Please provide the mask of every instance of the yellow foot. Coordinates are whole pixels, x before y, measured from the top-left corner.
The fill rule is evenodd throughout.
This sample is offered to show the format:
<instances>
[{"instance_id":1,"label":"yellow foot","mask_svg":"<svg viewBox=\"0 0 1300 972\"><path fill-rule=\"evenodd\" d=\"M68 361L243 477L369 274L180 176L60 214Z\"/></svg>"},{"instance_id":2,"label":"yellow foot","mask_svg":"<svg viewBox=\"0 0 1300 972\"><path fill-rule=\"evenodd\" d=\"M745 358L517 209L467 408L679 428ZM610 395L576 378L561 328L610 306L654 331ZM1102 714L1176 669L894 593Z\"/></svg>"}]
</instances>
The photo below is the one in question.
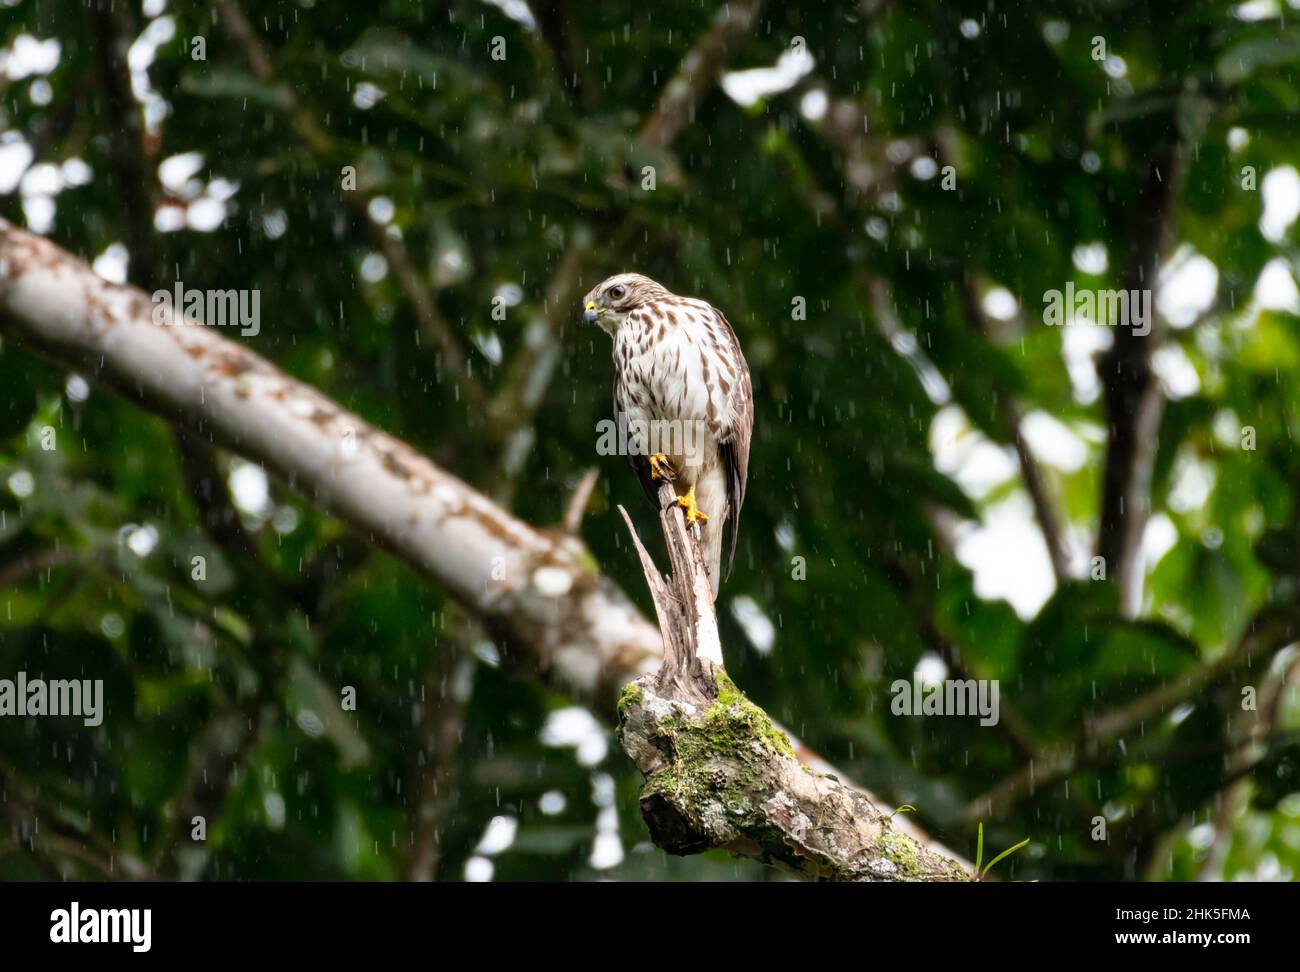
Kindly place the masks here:
<instances>
[{"instance_id":1,"label":"yellow foot","mask_svg":"<svg viewBox=\"0 0 1300 972\"><path fill-rule=\"evenodd\" d=\"M709 517L698 508L695 495L695 488L693 484L685 495L678 497L675 503L686 511L686 519L689 524L708 522Z\"/></svg>"},{"instance_id":2,"label":"yellow foot","mask_svg":"<svg viewBox=\"0 0 1300 972\"><path fill-rule=\"evenodd\" d=\"M668 456L661 454L651 454L648 458L651 468L652 479L656 481L667 481L671 482L674 478L673 468Z\"/></svg>"}]
</instances>

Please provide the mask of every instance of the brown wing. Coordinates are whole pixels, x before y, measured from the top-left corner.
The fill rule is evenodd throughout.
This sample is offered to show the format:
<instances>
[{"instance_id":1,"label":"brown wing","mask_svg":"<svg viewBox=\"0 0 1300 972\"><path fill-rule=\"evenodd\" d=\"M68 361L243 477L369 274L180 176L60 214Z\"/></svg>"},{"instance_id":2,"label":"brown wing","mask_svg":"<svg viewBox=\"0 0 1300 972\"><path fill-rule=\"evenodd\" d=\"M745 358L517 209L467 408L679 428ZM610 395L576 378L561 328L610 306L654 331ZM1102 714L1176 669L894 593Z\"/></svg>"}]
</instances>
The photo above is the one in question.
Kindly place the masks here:
<instances>
[{"instance_id":1,"label":"brown wing","mask_svg":"<svg viewBox=\"0 0 1300 972\"><path fill-rule=\"evenodd\" d=\"M729 514L729 545L725 576L729 578L733 566L738 537L740 511L745 497L750 450L754 420L752 384L748 367L735 332L724 314L715 307L714 312L718 321L722 324L730 342L730 349L737 372L737 379L732 386L729 399L731 422L722 428L719 446L728 482Z\"/></svg>"}]
</instances>

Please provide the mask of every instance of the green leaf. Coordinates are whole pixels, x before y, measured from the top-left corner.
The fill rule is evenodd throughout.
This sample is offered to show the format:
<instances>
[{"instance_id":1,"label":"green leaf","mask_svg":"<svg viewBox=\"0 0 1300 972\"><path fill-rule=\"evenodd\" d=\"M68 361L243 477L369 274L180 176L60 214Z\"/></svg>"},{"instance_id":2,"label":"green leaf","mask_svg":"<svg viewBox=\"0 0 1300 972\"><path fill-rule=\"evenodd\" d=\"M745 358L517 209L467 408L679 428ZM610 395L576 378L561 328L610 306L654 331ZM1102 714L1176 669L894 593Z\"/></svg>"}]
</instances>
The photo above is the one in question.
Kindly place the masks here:
<instances>
[{"instance_id":1,"label":"green leaf","mask_svg":"<svg viewBox=\"0 0 1300 972\"><path fill-rule=\"evenodd\" d=\"M980 873L981 881L997 863L1013 854L1030 843L1030 839L1027 838L997 855Z\"/></svg>"},{"instance_id":2,"label":"green leaf","mask_svg":"<svg viewBox=\"0 0 1300 972\"><path fill-rule=\"evenodd\" d=\"M1244 41L1230 48L1220 56L1216 64L1216 72L1220 81L1226 84L1236 84L1248 78L1261 68L1273 67L1300 62L1300 34L1288 32Z\"/></svg>"},{"instance_id":3,"label":"green leaf","mask_svg":"<svg viewBox=\"0 0 1300 972\"><path fill-rule=\"evenodd\" d=\"M279 110L286 110L290 105L290 99L284 90L274 85L270 85L239 69L214 66L208 70L187 72L181 79L181 87L184 92L204 98L246 100L252 103Z\"/></svg>"}]
</instances>

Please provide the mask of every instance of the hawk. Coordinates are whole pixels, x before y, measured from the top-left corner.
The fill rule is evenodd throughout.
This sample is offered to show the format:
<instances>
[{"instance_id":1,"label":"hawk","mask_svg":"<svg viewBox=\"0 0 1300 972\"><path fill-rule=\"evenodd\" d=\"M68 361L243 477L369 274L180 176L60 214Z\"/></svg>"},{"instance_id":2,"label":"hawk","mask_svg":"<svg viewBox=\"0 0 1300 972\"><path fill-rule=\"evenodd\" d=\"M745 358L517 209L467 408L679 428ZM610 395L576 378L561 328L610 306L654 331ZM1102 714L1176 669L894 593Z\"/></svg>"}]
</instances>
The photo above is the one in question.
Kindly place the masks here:
<instances>
[{"instance_id":1,"label":"hawk","mask_svg":"<svg viewBox=\"0 0 1300 972\"><path fill-rule=\"evenodd\" d=\"M650 278L636 273L621 273L603 281L584 298L584 321L596 324L613 338L614 406L621 442L626 434L628 454L648 497L657 507L659 482L671 481L689 523L699 525L704 560L715 600L719 589L724 526L729 524L728 576L734 560L741 506L744 500L753 423L753 400L750 373L735 333L723 313L703 300L678 296Z\"/></svg>"}]
</instances>

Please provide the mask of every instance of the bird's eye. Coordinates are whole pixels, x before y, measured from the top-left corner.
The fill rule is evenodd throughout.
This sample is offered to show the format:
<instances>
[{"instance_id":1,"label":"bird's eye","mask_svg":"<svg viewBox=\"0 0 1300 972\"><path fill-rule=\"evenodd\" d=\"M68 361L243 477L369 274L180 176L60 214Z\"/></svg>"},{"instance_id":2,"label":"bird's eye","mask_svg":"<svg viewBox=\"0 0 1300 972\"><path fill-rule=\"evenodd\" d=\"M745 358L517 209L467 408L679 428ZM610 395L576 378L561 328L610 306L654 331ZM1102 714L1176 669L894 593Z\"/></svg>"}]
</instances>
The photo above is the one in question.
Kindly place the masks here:
<instances>
[{"instance_id":1,"label":"bird's eye","mask_svg":"<svg viewBox=\"0 0 1300 972\"><path fill-rule=\"evenodd\" d=\"M615 300L619 300L623 298L626 292L625 287L618 285L611 288L608 293L611 298Z\"/></svg>"}]
</instances>

